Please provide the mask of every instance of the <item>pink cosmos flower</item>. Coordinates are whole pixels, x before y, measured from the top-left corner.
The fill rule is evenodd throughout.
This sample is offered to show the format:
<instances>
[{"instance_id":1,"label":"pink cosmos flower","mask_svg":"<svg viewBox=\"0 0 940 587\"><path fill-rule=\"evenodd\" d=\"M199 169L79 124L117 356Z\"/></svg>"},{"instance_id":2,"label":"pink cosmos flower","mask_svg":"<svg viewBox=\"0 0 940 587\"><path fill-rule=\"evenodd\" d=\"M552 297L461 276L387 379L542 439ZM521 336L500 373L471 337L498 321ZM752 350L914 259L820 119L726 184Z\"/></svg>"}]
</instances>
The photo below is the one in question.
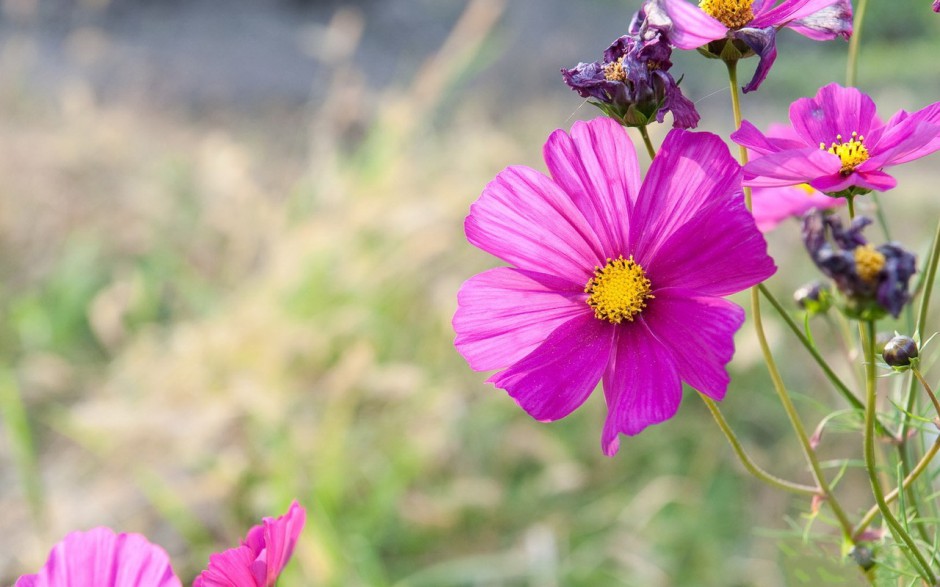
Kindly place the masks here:
<instances>
[{"instance_id":1,"label":"pink cosmos flower","mask_svg":"<svg viewBox=\"0 0 940 587\"><path fill-rule=\"evenodd\" d=\"M743 324L744 311L736 305L721 298L765 280L776 270L740 192L740 168L719 136L671 130L641 185L637 154L622 128L607 117L574 124L570 135L558 129L549 138L543 151L551 178L523 165L501 171L472 206L465 223L467 238L473 244L514 266L491 269L468 280L460 289L454 322L457 349L476 371L499 370L488 381L507 392L531 416L543 422L563 418L583 403L601 379L608 411L601 439L603 452L611 456L618 451L620 433L631 435L674 416L680 403L683 381L711 398L722 400L730 380L724 368L734 353L733 334Z\"/></svg>"},{"instance_id":2,"label":"pink cosmos flower","mask_svg":"<svg viewBox=\"0 0 940 587\"><path fill-rule=\"evenodd\" d=\"M240 546L210 556L208 568L195 579L192 587L269 587L273 586L292 553L306 520L305 510L294 500L286 514L277 518L264 517L262 524L252 528Z\"/></svg>"},{"instance_id":3,"label":"pink cosmos flower","mask_svg":"<svg viewBox=\"0 0 940 587\"><path fill-rule=\"evenodd\" d=\"M789 115L792 126L792 135L785 139L763 134L747 120L730 138L759 155L744 167L745 185L760 187L788 186L805 183L822 192L834 194L853 188L858 193L871 190L886 191L896 186L896 180L882 169L910 161L940 149L940 101L912 114L901 109L886 124L877 119L873 99L854 88L846 88L834 83L820 88L814 98L801 98L791 105Z\"/></svg>"},{"instance_id":4,"label":"pink cosmos flower","mask_svg":"<svg viewBox=\"0 0 940 587\"><path fill-rule=\"evenodd\" d=\"M85 532L72 532L53 548L46 563L38 574L22 576L17 581L14 587L181 587L181 583L172 570L168 556L162 548L152 544L139 534L116 533L109 528L99 527Z\"/></svg>"},{"instance_id":5,"label":"pink cosmos flower","mask_svg":"<svg viewBox=\"0 0 940 587\"><path fill-rule=\"evenodd\" d=\"M785 219L792 217L801 217L811 209L829 209L846 205L846 199L827 196L806 184L791 186L754 188L752 198L752 210L758 229L765 233L772 230ZM769 126L767 136L779 139L789 139L798 140L798 136L791 127L776 123ZM749 151L749 159L758 155L754 152Z\"/></svg>"},{"instance_id":6,"label":"pink cosmos flower","mask_svg":"<svg viewBox=\"0 0 940 587\"><path fill-rule=\"evenodd\" d=\"M840 36L846 39L852 35L852 10L850 0L784 0L778 3L774 0L702 0L695 5L683 0L647 0L650 23L666 31L672 44L683 49L695 49L726 39L740 43L759 57L759 64L751 81L743 88L744 92L755 91L766 77L776 57L775 35L777 30L785 27L814 40L830 40ZM722 52L722 46L709 47L709 52L719 56Z\"/></svg>"}]
</instances>

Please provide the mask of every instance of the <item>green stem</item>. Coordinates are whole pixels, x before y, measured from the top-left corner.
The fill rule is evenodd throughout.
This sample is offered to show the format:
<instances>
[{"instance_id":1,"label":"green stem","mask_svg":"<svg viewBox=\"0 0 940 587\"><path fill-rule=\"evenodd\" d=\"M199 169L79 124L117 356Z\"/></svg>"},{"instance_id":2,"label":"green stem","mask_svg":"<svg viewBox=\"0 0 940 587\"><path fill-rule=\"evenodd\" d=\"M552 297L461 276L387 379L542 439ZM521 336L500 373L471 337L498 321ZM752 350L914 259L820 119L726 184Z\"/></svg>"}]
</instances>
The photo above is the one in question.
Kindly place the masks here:
<instances>
[{"instance_id":1,"label":"green stem","mask_svg":"<svg viewBox=\"0 0 940 587\"><path fill-rule=\"evenodd\" d=\"M853 31L849 45L846 72L846 86L851 87L856 86L859 48L861 39L862 27L866 11L867 4L867 0L860 0L854 13Z\"/></svg>"},{"instance_id":2,"label":"green stem","mask_svg":"<svg viewBox=\"0 0 940 587\"><path fill-rule=\"evenodd\" d=\"M820 492L819 488L787 481L765 471L754 463L743 447L733 431L721 413L716 403L706 396L699 394L711 413L719 427L726 437L732 448L744 467L756 478L777 488L795 493L807 495L818 495Z\"/></svg>"},{"instance_id":3,"label":"green stem","mask_svg":"<svg viewBox=\"0 0 940 587\"><path fill-rule=\"evenodd\" d=\"M750 298L755 329L763 356L776 392L796 434L808 463L812 471L820 493L825 499L840 524L845 539L851 541L852 525L835 496L823 472L818 459L802 422L783 381L771 352L762 323L759 286L755 286L750 289ZM736 61L725 61L728 71L735 128L740 128L742 119L736 71ZM747 208L751 210L751 190L747 187L743 189ZM740 145L740 162L744 166L748 160L746 148Z\"/></svg>"},{"instance_id":4,"label":"green stem","mask_svg":"<svg viewBox=\"0 0 940 587\"><path fill-rule=\"evenodd\" d=\"M849 218L854 220L855 216L854 195L850 195L846 197Z\"/></svg>"},{"instance_id":5,"label":"green stem","mask_svg":"<svg viewBox=\"0 0 940 587\"><path fill-rule=\"evenodd\" d=\"M883 493L878 478L875 456L875 439L874 426L876 407L876 380L874 351L875 337L875 326L873 321L865 321L864 326L865 335L866 397L864 447L864 460L875 500L883 518L893 532L907 547L906 553L918 569L918 573L930 585L936 585L937 579L917 545L891 511Z\"/></svg>"},{"instance_id":6,"label":"green stem","mask_svg":"<svg viewBox=\"0 0 940 587\"><path fill-rule=\"evenodd\" d=\"M890 504L898 498L901 491L906 491L919 477L926 469L940 449L940 437L938 437L928 451L905 478L899 487L893 490L885 496L885 503ZM881 511L877 504L866 513L856 526L855 534L856 540L861 534Z\"/></svg>"},{"instance_id":7,"label":"green stem","mask_svg":"<svg viewBox=\"0 0 940 587\"><path fill-rule=\"evenodd\" d=\"M939 419L940 417L940 402L931 387L921 373L916 367L912 366L911 370L914 376L921 384L924 389L927 393L936 411Z\"/></svg>"},{"instance_id":8,"label":"green stem","mask_svg":"<svg viewBox=\"0 0 940 587\"><path fill-rule=\"evenodd\" d=\"M639 126L638 129L642 137L648 153L652 161L656 155L656 150L653 145L647 130L647 126Z\"/></svg>"}]
</instances>

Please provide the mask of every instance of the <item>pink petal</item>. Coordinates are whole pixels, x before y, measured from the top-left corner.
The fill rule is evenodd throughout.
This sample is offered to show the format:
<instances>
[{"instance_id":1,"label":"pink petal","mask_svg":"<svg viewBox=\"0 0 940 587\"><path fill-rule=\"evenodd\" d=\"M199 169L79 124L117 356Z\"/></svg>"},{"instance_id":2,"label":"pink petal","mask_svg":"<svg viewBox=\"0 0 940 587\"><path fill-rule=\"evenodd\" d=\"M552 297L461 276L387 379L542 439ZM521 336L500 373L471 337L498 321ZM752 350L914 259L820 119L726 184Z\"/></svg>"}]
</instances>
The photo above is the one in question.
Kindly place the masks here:
<instances>
[{"instance_id":1,"label":"pink petal","mask_svg":"<svg viewBox=\"0 0 940 587\"><path fill-rule=\"evenodd\" d=\"M844 176L840 174L818 178L810 182L811 186L820 191L831 193L839 192L853 186L876 191L887 191L896 187L896 180L891 176L879 170L865 172L857 171Z\"/></svg>"},{"instance_id":2,"label":"pink petal","mask_svg":"<svg viewBox=\"0 0 940 587\"><path fill-rule=\"evenodd\" d=\"M677 368L672 352L656 339L641 320L624 328L619 329L610 364L604 375L603 383L608 412L602 434L602 449L605 455L612 456L619 450L619 434L636 435L647 427L664 421L675 415L681 400L682 387Z\"/></svg>"},{"instance_id":3,"label":"pink petal","mask_svg":"<svg viewBox=\"0 0 940 587\"><path fill-rule=\"evenodd\" d=\"M712 41L726 37L729 29L723 24L706 13L696 6L689 3L684 0L659 0L673 22L673 28L668 31L669 42L682 49L695 49Z\"/></svg>"},{"instance_id":4,"label":"pink petal","mask_svg":"<svg viewBox=\"0 0 940 587\"><path fill-rule=\"evenodd\" d=\"M193 587L263 587L263 584L258 582L252 570L252 565L256 559L256 555L248 546L240 546L210 555L208 567L194 580Z\"/></svg>"},{"instance_id":5,"label":"pink petal","mask_svg":"<svg viewBox=\"0 0 940 587\"><path fill-rule=\"evenodd\" d=\"M671 351L682 380L692 387L715 400L723 399L730 379L725 369L734 354L734 335L744 322L745 316L744 310L735 304L717 297L702 297L689 290L672 289L659 291L643 313L643 318L656 338Z\"/></svg>"},{"instance_id":6,"label":"pink petal","mask_svg":"<svg viewBox=\"0 0 940 587\"><path fill-rule=\"evenodd\" d=\"M795 32L813 40L822 41L830 40L840 36L847 41L853 33L853 24L852 8L850 0L833 0L829 6L809 15L789 22L786 26Z\"/></svg>"},{"instance_id":7,"label":"pink petal","mask_svg":"<svg viewBox=\"0 0 940 587\"><path fill-rule=\"evenodd\" d=\"M591 313L573 318L559 327L534 351L504 371L496 374L488 380L497 387L506 390L524 410L539 421L552 421L565 417L582 404L597 385L609 360L615 327L609 323L599 320Z\"/></svg>"},{"instance_id":8,"label":"pink petal","mask_svg":"<svg viewBox=\"0 0 940 587\"><path fill-rule=\"evenodd\" d=\"M805 143L794 138L781 138L773 135L770 131L766 136L757 129L753 124L744 119L739 129L731 134L730 137L734 142L751 150L760 155L786 150L798 149L806 147ZM777 124L778 128L782 126ZM791 127L783 127L788 129Z\"/></svg>"},{"instance_id":9,"label":"pink petal","mask_svg":"<svg viewBox=\"0 0 940 587\"><path fill-rule=\"evenodd\" d=\"M940 149L940 125L923 122L918 117L910 116L884 132L877 144L870 149L873 153L872 157L860 165L856 170L861 171L902 164L930 154Z\"/></svg>"},{"instance_id":10,"label":"pink petal","mask_svg":"<svg viewBox=\"0 0 940 587\"><path fill-rule=\"evenodd\" d=\"M737 193L733 197L729 195L715 200L680 228L663 239L656 254L644 266L655 296L660 289L677 287L708 295L721 296L730 295L764 281L776 271L773 261L768 255L766 241L755 225L754 218L745 206L742 193Z\"/></svg>"},{"instance_id":11,"label":"pink petal","mask_svg":"<svg viewBox=\"0 0 940 587\"><path fill-rule=\"evenodd\" d=\"M458 308L452 323L457 334L455 346L474 370L481 371L505 368L526 356L545 340L557 328L575 316L592 312L586 303L586 295L583 291L584 285L573 288L565 281L542 274L501 267L477 275L465 282L458 293Z\"/></svg>"},{"instance_id":12,"label":"pink petal","mask_svg":"<svg viewBox=\"0 0 940 587\"><path fill-rule=\"evenodd\" d=\"M116 533L109 528L100 527L84 532L72 532L53 548L45 565L38 574L22 578L25 582L16 584L40 587L135 587L139 585L158 587L181 587L181 583L172 570L168 556L162 548L152 544L139 534Z\"/></svg>"},{"instance_id":13,"label":"pink petal","mask_svg":"<svg viewBox=\"0 0 940 587\"><path fill-rule=\"evenodd\" d=\"M530 168L515 165L504 170L485 188L481 196L472 206L464 225L468 240L477 247L521 268L566 278L576 285L582 285L587 282L595 267L606 262L606 255L596 234L569 196L552 180Z\"/></svg>"},{"instance_id":14,"label":"pink petal","mask_svg":"<svg viewBox=\"0 0 940 587\"><path fill-rule=\"evenodd\" d=\"M297 541L306 521L306 511L294 500L285 515L276 518L268 517L263 518L263 543L258 541L256 532L253 539L250 532L245 544L260 555L263 546L267 572L264 587L272 587L293 553Z\"/></svg>"},{"instance_id":15,"label":"pink petal","mask_svg":"<svg viewBox=\"0 0 940 587\"><path fill-rule=\"evenodd\" d=\"M812 209L829 209L845 205L845 198L835 198L827 196L805 184L804 185L764 188L753 188L752 212L758 228L762 232L766 233L774 229L779 223L788 218L801 216Z\"/></svg>"},{"instance_id":16,"label":"pink petal","mask_svg":"<svg viewBox=\"0 0 940 587\"><path fill-rule=\"evenodd\" d=\"M810 148L772 153L756 158L745 165L743 170L744 176L744 185L770 187L793 185L809 182L819 177L839 175L841 171L841 159L828 151Z\"/></svg>"},{"instance_id":17,"label":"pink petal","mask_svg":"<svg viewBox=\"0 0 940 587\"><path fill-rule=\"evenodd\" d=\"M553 179L569 195L600 237L608 255L616 255L623 251L626 243L627 225L640 185L640 174L635 150L623 127L608 117L601 117L588 122L575 122L570 135L561 130L553 132L544 147L544 157Z\"/></svg>"},{"instance_id":18,"label":"pink petal","mask_svg":"<svg viewBox=\"0 0 940 587\"><path fill-rule=\"evenodd\" d=\"M875 105L872 99L855 88L845 88L833 82L819 89L814 98L801 98L791 104L789 116L795 130L808 145L817 146L822 143L827 147L841 135L846 142L850 139L854 131L865 137L877 122Z\"/></svg>"},{"instance_id":19,"label":"pink petal","mask_svg":"<svg viewBox=\"0 0 940 587\"><path fill-rule=\"evenodd\" d=\"M747 26L758 28L773 26L779 27L791 21L807 17L836 3L836 0L785 0L772 8L769 3L765 5L763 10L755 14L754 19Z\"/></svg>"},{"instance_id":20,"label":"pink petal","mask_svg":"<svg viewBox=\"0 0 940 587\"><path fill-rule=\"evenodd\" d=\"M632 252L641 266L646 267L648 262L656 257L658 247L700 211L717 199L726 199L740 189L740 167L731 155L725 142L717 136L709 133L696 133L674 129L667 136L647 173L635 206L631 227Z\"/></svg>"}]
</instances>

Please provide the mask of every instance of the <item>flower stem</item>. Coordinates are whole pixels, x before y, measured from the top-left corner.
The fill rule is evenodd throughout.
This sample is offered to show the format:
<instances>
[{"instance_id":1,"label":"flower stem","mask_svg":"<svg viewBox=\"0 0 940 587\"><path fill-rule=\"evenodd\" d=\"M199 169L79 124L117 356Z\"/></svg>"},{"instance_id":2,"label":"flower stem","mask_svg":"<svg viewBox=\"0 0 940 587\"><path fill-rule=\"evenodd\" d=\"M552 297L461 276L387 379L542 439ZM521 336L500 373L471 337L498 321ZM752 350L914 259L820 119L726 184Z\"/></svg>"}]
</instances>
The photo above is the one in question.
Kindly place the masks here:
<instances>
[{"instance_id":1,"label":"flower stem","mask_svg":"<svg viewBox=\"0 0 940 587\"><path fill-rule=\"evenodd\" d=\"M846 514L837 500L823 472L818 459L807 434L804 426L782 379L770 349L763 326L760 305L760 297L759 286L755 286L750 289L750 297L754 324L760 347L775 390L797 436L821 494L826 500L840 524L844 538L851 541L852 526ZM736 61L725 61L728 71L735 129L740 129L742 119L736 71ZM751 191L749 187L743 187L747 209L751 209ZM745 165L748 159L746 147L739 146L741 164Z\"/></svg>"},{"instance_id":2,"label":"flower stem","mask_svg":"<svg viewBox=\"0 0 940 587\"><path fill-rule=\"evenodd\" d=\"M867 0L860 0L854 14L853 30L849 45L846 72L846 87L852 87L856 85L859 48L861 38L862 26L866 11L867 4Z\"/></svg>"},{"instance_id":3,"label":"flower stem","mask_svg":"<svg viewBox=\"0 0 940 587\"><path fill-rule=\"evenodd\" d=\"M652 161L656 155L656 150L653 145L647 130L647 126L639 126L638 129L642 137L648 153Z\"/></svg>"},{"instance_id":4,"label":"flower stem","mask_svg":"<svg viewBox=\"0 0 940 587\"><path fill-rule=\"evenodd\" d=\"M777 488L795 493L807 495L820 495L820 490L816 487L796 483L785 480L767 472L754 463L743 447L733 431L721 413L719 408L715 402L703 394L699 394L711 413L719 427L726 437L732 448L744 467L756 478Z\"/></svg>"},{"instance_id":5,"label":"flower stem","mask_svg":"<svg viewBox=\"0 0 940 587\"><path fill-rule=\"evenodd\" d=\"M940 417L940 402L929 384L918 369L912 365L911 370L916 379L919 381L927 393L936 411L939 419Z\"/></svg>"},{"instance_id":6,"label":"flower stem","mask_svg":"<svg viewBox=\"0 0 940 587\"><path fill-rule=\"evenodd\" d=\"M850 195L846 197L846 199L848 212L850 220L854 220L855 216L854 195Z\"/></svg>"},{"instance_id":7,"label":"flower stem","mask_svg":"<svg viewBox=\"0 0 940 587\"><path fill-rule=\"evenodd\" d=\"M932 446L911 471L904 479L899 487L893 490L885 496L884 500L886 504L890 504L898 498L901 491L906 491L919 477L928 467L928 466L940 449L940 437L937 437ZM856 540L880 512L879 506L877 505L870 508L856 526L855 533Z\"/></svg>"},{"instance_id":8,"label":"flower stem","mask_svg":"<svg viewBox=\"0 0 940 587\"><path fill-rule=\"evenodd\" d=\"M907 548L905 552L918 569L918 574L930 585L936 585L937 579L917 545L891 511L882 491L878 477L874 443L875 441L874 426L876 407L876 380L874 351L875 339L875 326L873 321L865 321L863 328L865 334L864 343L866 375L866 400L864 446L864 461L877 506L883 518L897 539L904 543Z\"/></svg>"}]
</instances>

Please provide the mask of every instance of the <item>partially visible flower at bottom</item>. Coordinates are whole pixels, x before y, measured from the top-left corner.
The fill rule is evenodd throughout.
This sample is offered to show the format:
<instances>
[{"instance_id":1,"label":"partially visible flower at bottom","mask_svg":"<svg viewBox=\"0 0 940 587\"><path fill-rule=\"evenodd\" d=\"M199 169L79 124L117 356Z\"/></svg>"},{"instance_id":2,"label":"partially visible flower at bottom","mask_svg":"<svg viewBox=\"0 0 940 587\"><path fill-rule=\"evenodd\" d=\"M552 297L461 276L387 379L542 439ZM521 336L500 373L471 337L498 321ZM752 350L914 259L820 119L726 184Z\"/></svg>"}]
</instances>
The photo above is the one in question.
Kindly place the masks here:
<instances>
[{"instance_id":1,"label":"partially visible flower at bottom","mask_svg":"<svg viewBox=\"0 0 940 587\"><path fill-rule=\"evenodd\" d=\"M817 211L804 216L803 233L804 243L814 262L821 271L833 280L840 291L847 299L846 313L853 317L868 320L877 319L888 313L897 318L904 306L911 298L907 283L916 271L916 257L893 241L874 248L862 235L863 229L871 223L871 219L859 216L853 221L848 229L844 229L840 219Z\"/></svg>"},{"instance_id":2,"label":"partially visible flower at bottom","mask_svg":"<svg viewBox=\"0 0 940 587\"><path fill-rule=\"evenodd\" d=\"M14 587L181 587L181 583L172 570L169 558L163 549L151 543L143 535L130 533L117 533L107 527L98 527L85 532L71 532L53 548L46 563L38 574L21 576Z\"/></svg>"},{"instance_id":3,"label":"partially visible flower at bottom","mask_svg":"<svg viewBox=\"0 0 940 587\"><path fill-rule=\"evenodd\" d=\"M544 422L564 418L584 403L601 379L608 412L601 436L602 451L609 456L618 452L620 434L634 435L675 415L681 402L683 381L711 399L722 400L730 383L725 367L734 354L734 334L744 321L744 310L722 298L761 282L776 271L764 241L742 199L740 169L722 139L713 134L671 130L641 183L637 155L623 128L607 117L574 124L570 134L558 129L549 138L543 150L551 178L525 166L512 166L499 173L473 205L465 222L466 237L474 245L513 265L485 271L462 284L454 321L456 347L475 371L498 370L488 381L509 394L531 417Z\"/></svg>"},{"instance_id":4,"label":"partially visible flower at bottom","mask_svg":"<svg viewBox=\"0 0 940 587\"><path fill-rule=\"evenodd\" d=\"M759 230L766 233L774 229L783 221L791 217L800 218L809 211L813 209L821 210L834 208L846 205L847 199L830 197L814 189L807 184L801 184L794 186L768 187L756 187L752 189L752 212Z\"/></svg>"},{"instance_id":5,"label":"partially visible flower at bottom","mask_svg":"<svg viewBox=\"0 0 940 587\"><path fill-rule=\"evenodd\" d=\"M933 11L936 12L940 13L940 0L934 0L932 7Z\"/></svg>"},{"instance_id":6,"label":"partially visible flower at bottom","mask_svg":"<svg viewBox=\"0 0 940 587\"><path fill-rule=\"evenodd\" d=\"M306 521L306 511L294 500L286 514L277 518L265 517L262 524L253 527L240 546L210 556L208 568L195 579L192 587L269 587L273 586L290 557Z\"/></svg>"}]
</instances>

